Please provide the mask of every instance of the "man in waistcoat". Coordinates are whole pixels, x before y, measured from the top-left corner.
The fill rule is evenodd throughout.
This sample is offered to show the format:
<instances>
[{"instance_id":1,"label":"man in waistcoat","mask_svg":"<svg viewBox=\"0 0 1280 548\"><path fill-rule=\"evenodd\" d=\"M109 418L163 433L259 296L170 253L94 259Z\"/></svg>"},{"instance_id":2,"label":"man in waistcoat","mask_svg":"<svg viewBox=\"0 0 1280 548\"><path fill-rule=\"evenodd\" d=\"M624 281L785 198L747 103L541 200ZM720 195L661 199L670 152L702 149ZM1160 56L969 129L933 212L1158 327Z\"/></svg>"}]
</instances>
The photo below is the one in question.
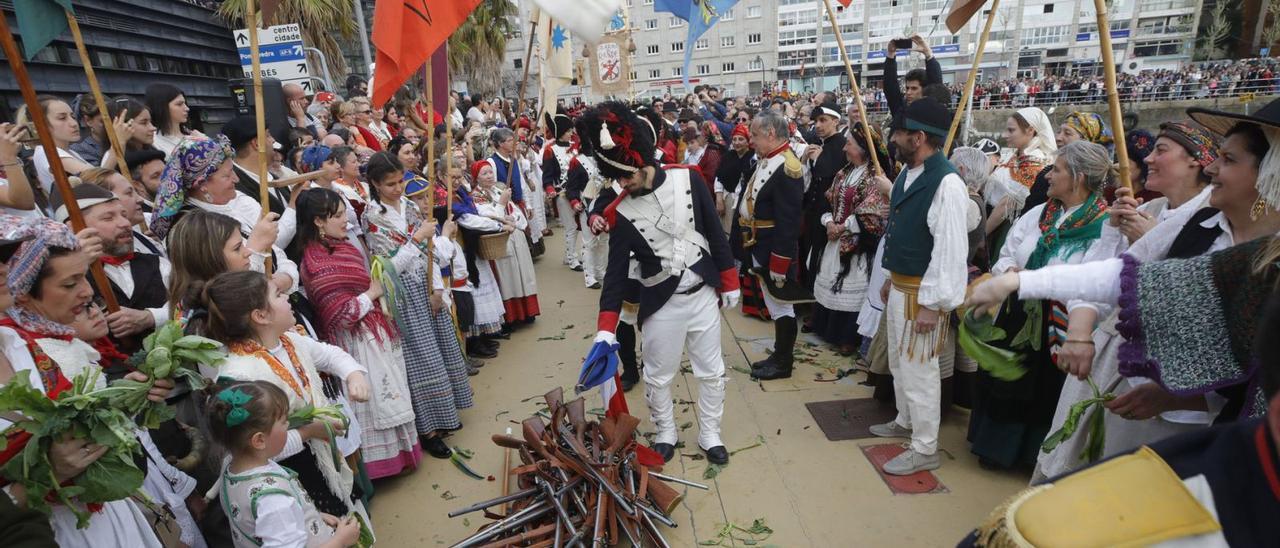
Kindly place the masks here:
<instances>
[{"instance_id":1,"label":"man in waistcoat","mask_svg":"<svg viewBox=\"0 0 1280 548\"><path fill-rule=\"evenodd\" d=\"M910 448L884 465L886 474L901 475L938 468L937 439L940 420L941 387L938 348L947 329L947 316L964 301L966 282L967 234L965 217L967 194L966 186L942 150L952 116L949 110L928 97L912 102L895 124L893 136L897 158L906 166L893 184L882 266L889 274L881 293L885 303L889 369L893 376L898 414L894 421L870 427L871 434L882 437L911 437Z\"/></svg>"},{"instance_id":2,"label":"man in waistcoat","mask_svg":"<svg viewBox=\"0 0 1280 548\"><path fill-rule=\"evenodd\" d=\"M737 218L732 236L734 243L733 248L742 250L741 260L755 272L769 277L759 276L762 297L774 323L775 345L773 352L765 359L752 364L752 377L761 380L790 378L792 370L797 329L795 304L806 300L793 300L779 293L777 289L797 286L798 278L797 248L802 216L801 206L804 192L803 169L800 158L790 149L788 121L779 113L765 110L752 121L750 130L759 160L735 207ZM811 293L806 301L813 301Z\"/></svg>"},{"instance_id":3,"label":"man in waistcoat","mask_svg":"<svg viewBox=\"0 0 1280 548\"><path fill-rule=\"evenodd\" d=\"M669 461L674 455L678 436L675 422L672 383L679 371L682 355L687 352L698 387L698 444L711 463L727 464L729 455L719 435L725 391L719 308L736 306L740 297L733 259L716 215L713 198L699 174L683 166L659 167L654 155L653 130L620 102L605 102L583 116L581 138L588 142L603 177L617 180L625 190L602 213L609 228L609 252L598 317L597 343L616 344L615 332L625 300L638 299L637 323L643 338L646 398L657 433L652 448Z\"/></svg>"},{"instance_id":4,"label":"man in waistcoat","mask_svg":"<svg viewBox=\"0 0 1280 548\"><path fill-rule=\"evenodd\" d=\"M111 192L95 185L84 184L73 187L73 193L85 219L86 227L96 229L103 241L103 255L100 259L110 284L110 289L121 309L106 316L112 340L122 353L130 354L141 348L142 339L169 319L167 287L171 269L169 261L157 255L139 252L135 253L132 227L124 206ZM51 197L51 207L55 209L55 220L67 223L70 216L59 193ZM95 293L102 295L103 288L94 287Z\"/></svg>"}]
</instances>

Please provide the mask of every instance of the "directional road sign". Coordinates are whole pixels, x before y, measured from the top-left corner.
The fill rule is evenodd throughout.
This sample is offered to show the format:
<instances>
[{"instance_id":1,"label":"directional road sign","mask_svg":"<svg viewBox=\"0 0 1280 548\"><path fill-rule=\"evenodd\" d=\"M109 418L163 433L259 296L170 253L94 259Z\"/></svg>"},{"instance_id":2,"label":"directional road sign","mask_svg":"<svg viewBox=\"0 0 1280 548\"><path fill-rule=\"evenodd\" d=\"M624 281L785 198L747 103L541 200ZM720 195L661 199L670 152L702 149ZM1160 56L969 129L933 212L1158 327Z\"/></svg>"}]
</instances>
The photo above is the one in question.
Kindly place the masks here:
<instances>
[{"instance_id":1,"label":"directional road sign","mask_svg":"<svg viewBox=\"0 0 1280 548\"><path fill-rule=\"evenodd\" d=\"M301 32L299 24L284 24L258 30L260 65L260 71L263 78L275 78L281 80L282 84L297 83L306 91L311 92L312 85ZM250 38L247 29L237 29L233 32L243 72L246 79L252 77L252 63L250 49Z\"/></svg>"}]
</instances>

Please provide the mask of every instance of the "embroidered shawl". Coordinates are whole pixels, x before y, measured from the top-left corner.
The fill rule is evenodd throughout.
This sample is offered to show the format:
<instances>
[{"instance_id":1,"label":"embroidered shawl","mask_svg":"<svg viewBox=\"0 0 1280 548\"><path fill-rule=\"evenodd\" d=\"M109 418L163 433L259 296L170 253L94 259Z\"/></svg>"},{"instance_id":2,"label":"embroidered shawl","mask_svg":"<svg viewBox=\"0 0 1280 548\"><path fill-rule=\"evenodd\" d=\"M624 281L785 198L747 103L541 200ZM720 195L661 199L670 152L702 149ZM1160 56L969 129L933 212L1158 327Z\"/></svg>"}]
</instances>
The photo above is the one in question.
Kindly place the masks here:
<instances>
[{"instance_id":1,"label":"embroidered shawl","mask_svg":"<svg viewBox=\"0 0 1280 548\"><path fill-rule=\"evenodd\" d=\"M1046 203L1039 221L1040 237L1025 266L1029 271L1044 267L1052 257L1066 259L1077 253L1086 251L1091 244L1100 237L1103 225L1108 217L1107 206L1099 192L1094 192L1073 212L1059 225L1057 221L1066 209L1060 200L1051 199Z\"/></svg>"},{"instance_id":2,"label":"embroidered shawl","mask_svg":"<svg viewBox=\"0 0 1280 548\"><path fill-rule=\"evenodd\" d=\"M850 216L855 216L859 227L857 235L846 230L839 236L839 248L841 268L833 289L839 291L845 277L849 272L851 258L856 254L864 255L869 264L886 229L889 206L888 202L871 181L871 171L868 163L858 167L849 169L837 176L837 182L832 188L829 196L832 206L832 221L843 226Z\"/></svg>"},{"instance_id":3,"label":"embroidered shawl","mask_svg":"<svg viewBox=\"0 0 1280 548\"><path fill-rule=\"evenodd\" d=\"M398 333L386 316L376 305L361 318L358 297L368 290L371 278L363 256L355 247L345 240L326 239L324 243L318 242L312 243L304 249L301 268L302 281L318 313L321 331L327 342L338 345L345 332L360 328L367 329L379 341L398 338Z\"/></svg>"}]
</instances>

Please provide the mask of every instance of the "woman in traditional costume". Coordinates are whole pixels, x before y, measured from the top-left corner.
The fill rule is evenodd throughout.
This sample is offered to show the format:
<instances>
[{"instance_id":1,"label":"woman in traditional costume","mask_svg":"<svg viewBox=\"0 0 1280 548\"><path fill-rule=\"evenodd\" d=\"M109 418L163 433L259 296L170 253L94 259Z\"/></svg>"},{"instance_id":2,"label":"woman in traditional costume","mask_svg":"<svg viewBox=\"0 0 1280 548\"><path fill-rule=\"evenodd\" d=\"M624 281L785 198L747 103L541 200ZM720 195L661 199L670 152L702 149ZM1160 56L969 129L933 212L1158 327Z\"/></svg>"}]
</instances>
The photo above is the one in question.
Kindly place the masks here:
<instances>
[{"instance_id":1,"label":"woman in traditional costume","mask_svg":"<svg viewBox=\"0 0 1280 548\"><path fill-rule=\"evenodd\" d=\"M976 403L970 421L968 438L984 466L1003 468L1033 464L1048 429L1063 381L1063 373L1055 366L1059 349L1066 340L1067 311L1083 304L1043 300L1024 304L1015 302L1004 307L995 325L1004 332L989 328L982 337L961 329L961 345L980 365ZM1049 178L1049 201L1031 209L1013 225L992 272L997 275L1012 270L1033 270L1055 264L1084 262L1098 255L1111 256L1096 246L1108 213L1100 191L1112 172L1109 152L1101 145L1077 141L1060 150ZM1009 369L1020 370L1019 374L1008 374Z\"/></svg>"},{"instance_id":2,"label":"woman in traditional costume","mask_svg":"<svg viewBox=\"0 0 1280 548\"><path fill-rule=\"evenodd\" d=\"M815 281L814 294L817 301L813 314L812 329L823 339L836 347L841 355L850 356L857 349L861 338L857 332L858 314L864 302L875 255L879 241L884 232L888 211L888 200L874 183L870 159L872 154L876 154L881 166L893 168L878 132L873 131L873 143L869 144L858 122L850 128L843 150L849 165L836 176L836 182L826 195L831 204L831 211L822 215L821 222L827 232L827 243ZM891 180L894 174L886 174Z\"/></svg>"},{"instance_id":3,"label":"woman in traditional costume","mask_svg":"<svg viewBox=\"0 0 1280 548\"><path fill-rule=\"evenodd\" d=\"M434 186L437 207L448 202L448 187L452 185L454 196L451 207L455 219L461 229L463 258L466 265L466 281L471 287L475 309L473 323L466 334L468 351L473 355L499 351L499 343L495 339L508 337L502 330L504 309L497 281L487 261L478 259L476 252L481 234L496 232L501 229L501 224L480 215L470 192L470 185L463 173L465 169L459 161L447 166L442 158L437 161L437 181Z\"/></svg>"},{"instance_id":4,"label":"woman in traditional costume","mask_svg":"<svg viewBox=\"0 0 1280 548\"><path fill-rule=\"evenodd\" d=\"M473 196L478 212L482 215L503 225L503 230L511 234L506 243L507 251L506 256L489 262L495 276L504 302L505 322L509 328L518 323L531 323L540 313L534 267L527 242L522 233L527 227L527 221L521 209L511 200L512 190L498 187L495 169L490 161L482 160L473 164L471 170L476 185Z\"/></svg>"},{"instance_id":5,"label":"woman in traditional costume","mask_svg":"<svg viewBox=\"0 0 1280 548\"><path fill-rule=\"evenodd\" d=\"M987 232L989 236L989 249L1000 249L1009 226L1025 211L1045 201L1044 196L1033 196L1032 189L1041 173L1052 167L1057 147L1052 125L1047 115L1037 107L1021 108L1007 119L1004 134L1007 146L1015 149L1014 153L996 168L992 175L992 184L987 187L985 198L990 209L987 219Z\"/></svg>"},{"instance_id":6,"label":"woman in traditional costume","mask_svg":"<svg viewBox=\"0 0 1280 548\"><path fill-rule=\"evenodd\" d=\"M300 218L306 217L297 237L303 250L302 273L304 285L318 307L319 328L326 341L344 350L367 368L373 389L368 402L352 404L362 429L361 452L370 478L388 477L416 468L421 459L420 448L413 426L414 413L406 378L400 334L377 302L385 294L382 285L371 278L363 256L346 239L345 201L335 192L323 189L308 189L298 197Z\"/></svg>"},{"instance_id":7,"label":"woman in traditional costume","mask_svg":"<svg viewBox=\"0 0 1280 548\"><path fill-rule=\"evenodd\" d=\"M442 438L442 434L462 427L458 411L473 406L473 396L468 378L468 366L463 356L449 312L443 302L445 287L438 266L426 259L428 240L435 235L434 222L425 222L416 205L404 196L404 167L391 153L375 153L366 169L370 183L371 203L364 216L365 238L371 254L394 266L396 283L394 294L388 299L396 309L395 318L402 334L405 368L415 415L415 426L428 453L437 458L448 458L452 452Z\"/></svg>"}]
</instances>

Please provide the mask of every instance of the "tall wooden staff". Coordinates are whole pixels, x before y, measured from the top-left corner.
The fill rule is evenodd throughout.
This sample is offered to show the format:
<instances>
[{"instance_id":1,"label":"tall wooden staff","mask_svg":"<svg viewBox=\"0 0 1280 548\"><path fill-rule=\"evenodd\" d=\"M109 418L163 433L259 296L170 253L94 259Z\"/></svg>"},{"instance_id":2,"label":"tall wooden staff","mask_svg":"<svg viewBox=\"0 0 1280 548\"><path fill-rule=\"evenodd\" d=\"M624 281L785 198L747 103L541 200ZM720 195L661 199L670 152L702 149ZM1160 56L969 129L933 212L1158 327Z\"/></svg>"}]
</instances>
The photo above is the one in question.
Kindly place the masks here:
<instances>
[{"instance_id":1,"label":"tall wooden staff","mask_svg":"<svg viewBox=\"0 0 1280 548\"><path fill-rule=\"evenodd\" d=\"M48 159L55 183L67 209L72 229L77 234L87 226L72 190L52 136L45 113L40 104L6 18L0 16L0 29L4 32L0 39L0 43L18 84L33 124L36 128L39 139ZM90 273L97 287L102 288L101 294L109 312L120 310L100 261L94 261L90 266Z\"/></svg>"},{"instance_id":2,"label":"tall wooden staff","mask_svg":"<svg viewBox=\"0 0 1280 548\"><path fill-rule=\"evenodd\" d=\"M832 30L836 38L842 60L845 66L858 109L860 121L862 125L864 137L869 146L874 149L875 145L866 113L866 109L862 99L860 88L858 81L846 52L843 40L830 0L823 0ZM867 154L871 161L875 174L884 174L876 153L871 149Z\"/></svg>"},{"instance_id":3,"label":"tall wooden staff","mask_svg":"<svg viewBox=\"0 0 1280 548\"><path fill-rule=\"evenodd\" d=\"M246 13L245 20L250 41L250 50L257 136L256 140L259 163L257 171L259 184L259 199L263 215L270 213L268 192L269 186L265 113L260 64L259 35L259 19L254 0L246 0ZM272 261L270 255L266 259L264 271L270 276L272 268Z\"/></svg>"},{"instance_id":4,"label":"tall wooden staff","mask_svg":"<svg viewBox=\"0 0 1280 548\"><path fill-rule=\"evenodd\" d=\"M976 48L971 69L964 88L961 100L952 121L943 150L949 151L960 123L964 117L972 96L984 51L999 5L1000 0L993 0L983 30Z\"/></svg>"},{"instance_id":5,"label":"tall wooden staff","mask_svg":"<svg viewBox=\"0 0 1280 548\"><path fill-rule=\"evenodd\" d=\"M1105 0L1094 0L1100 44L1104 64L1105 86L1108 99L1115 150L1119 174L1119 184L1126 188L1132 189L1130 181L1130 169L1123 124L1123 115L1119 101L1109 25Z\"/></svg>"},{"instance_id":6,"label":"tall wooden staff","mask_svg":"<svg viewBox=\"0 0 1280 548\"><path fill-rule=\"evenodd\" d=\"M518 99L514 115L519 119L521 106L524 103L530 64L529 61L532 51L536 32L530 32L526 54L522 71L522 79L518 94ZM506 179L506 185L510 190L513 173L518 167L518 163L517 154L513 154L512 162L512 166L508 169ZM536 29L536 23L534 28Z\"/></svg>"},{"instance_id":7,"label":"tall wooden staff","mask_svg":"<svg viewBox=\"0 0 1280 548\"><path fill-rule=\"evenodd\" d=\"M113 121L108 112L107 105L99 85L91 59L89 55L76 19L72 11L65 11L70 30L78 51L82 66L85 72L93 98L103 119L104 129L111 149L116 160L117 166L121 174L130 180L131 177L124 154L124 146L114 132Z\"/></svg>"},{"instance_id":8,"label":"tall wooden staff","mask_svg":"<svg viewBox=\"0 0 1280 548\"><path fill-rule=\"evenodd\" d=\"M433 87L432 60L429 56L424 66L424 85L423 94L425 98L429 118L434 116L433 105ZM434 242L433 236L427 243L426 266L426 285L428 292L432 290ZM427 165L429 170L434 170L434 127L428 132ZM428 174L425 178L428 182L427 191L431 199L430 204L434 210L434 194L430 184L432 174ZM433 211L429 210L423 214L434 220Z\"/></svg>"}]
</instances>

